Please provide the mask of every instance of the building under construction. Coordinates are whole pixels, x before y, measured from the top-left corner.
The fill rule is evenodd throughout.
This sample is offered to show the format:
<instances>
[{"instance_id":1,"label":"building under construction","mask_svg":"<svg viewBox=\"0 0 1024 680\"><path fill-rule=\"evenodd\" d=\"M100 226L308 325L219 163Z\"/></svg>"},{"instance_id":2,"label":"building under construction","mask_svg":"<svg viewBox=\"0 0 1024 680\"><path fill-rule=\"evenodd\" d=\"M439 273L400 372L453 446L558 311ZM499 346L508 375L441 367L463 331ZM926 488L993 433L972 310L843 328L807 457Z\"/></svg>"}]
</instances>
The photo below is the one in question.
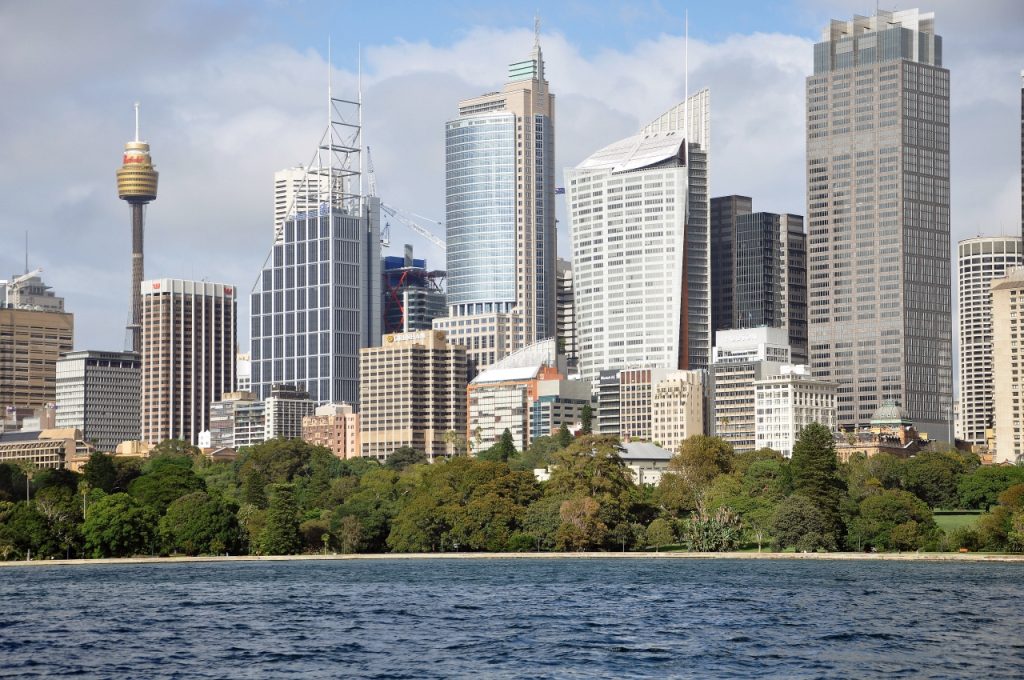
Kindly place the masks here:
<instances>
[{"instance_id":1,"label":"building under construction","mask_svg":"<svg viewBox=\"0 0 1024 680\"><path fill-rule=\"evenodd\" d=\"M425 259L414 259L412 245L405 245L404 256L388 256L383 259L383 324L385 333L396 333L431 329L433 319L447 315L446 298L443 287L446 272L427 270Z\"/></svg>"}]
</instances>

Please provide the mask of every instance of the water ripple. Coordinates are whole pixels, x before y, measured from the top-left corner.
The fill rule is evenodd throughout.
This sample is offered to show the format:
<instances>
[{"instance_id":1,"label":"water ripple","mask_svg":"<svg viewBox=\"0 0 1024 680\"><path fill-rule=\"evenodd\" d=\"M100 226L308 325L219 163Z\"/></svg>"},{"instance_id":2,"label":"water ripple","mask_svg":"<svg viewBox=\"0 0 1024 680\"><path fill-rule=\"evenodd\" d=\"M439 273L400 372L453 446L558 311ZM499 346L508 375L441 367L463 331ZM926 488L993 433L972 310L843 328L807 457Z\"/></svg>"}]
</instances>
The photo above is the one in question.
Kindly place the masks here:
<instances>
[{"instance_id":1,"label":"water ripple","mask_svg":"<svg viewBox=\"0 0 1024 680\"><path fill-rule=\"evenodd\" d=\"M489 678L754 677L816 678L913 677L1019 677L1024 674L1024 645L1016 638L1023 587L1017 565L904 563L630 560L474 560L209 563L9 569L0 573L0 676L9 677L277 678L299 677L436 678L478 676Z\"/></svg>"}]
</instances>

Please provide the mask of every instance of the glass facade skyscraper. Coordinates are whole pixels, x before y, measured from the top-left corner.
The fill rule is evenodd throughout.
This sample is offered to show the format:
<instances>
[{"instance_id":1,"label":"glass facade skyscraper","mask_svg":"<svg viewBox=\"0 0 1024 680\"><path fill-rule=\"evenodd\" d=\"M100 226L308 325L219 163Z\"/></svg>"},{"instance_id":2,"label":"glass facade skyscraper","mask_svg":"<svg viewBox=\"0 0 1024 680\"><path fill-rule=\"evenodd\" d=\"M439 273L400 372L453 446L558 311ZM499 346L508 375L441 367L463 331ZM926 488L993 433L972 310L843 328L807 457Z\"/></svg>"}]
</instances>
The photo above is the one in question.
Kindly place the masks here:
<instances>
[{"instance_id":1,"label":"glass facade skyscraper","mask_svg":"<svg viewBox=\"0 0 1024 680\"><path fill-rule=\"evenodd\" d=\"M752 199L742 196L713 197L711 212L712 305L714 330L747 329L762 326L786 328L794 364L807 364L808 358L806 240L801 215L752 212Z\"/></svg>"},{"instance_id":2,"label":"glass facade skyscraper","mask_svg":"<svg viewBox=\"0 0 1024 680\"><path fill-rule=\"evenodd\" d=\"M508 312L516 305L516 252L517 230L516 207L516 116L509 111L469 115L449 122L446 128L446 217L448 276L447 287L448 303L454 316L492 312Z\"/></svg>"},{"instance_id":3,"label":"glass facade skyscraper","mask_svg":"<svg viewBox=\"0 0 1024 680\"><path fill-rule=\"evenodd\" d=\"M452 340L467 346L470 376L513 351L556 334L556 303L555 266L556 236L554 202L554 99L544 75L544 61L537 41L528 59L509 65L508 81L502 90L459 102L459 117L446 123L446 220L449 317L434 320L434 328L447 331Z\"/></svg>"},{"instance_id":4,"label":"glass facade skyscraper","mask_svg":"<svg viewBox=\"0 0 1024 680\"><path fill-rule=\"evenodd\" d=\"M831 22L814 48L814 72L806 81L808 221L809 333L810 355L814 375L838 384L837 410L839 426L867 425L874 410L890 399L906 408L918 429L937 437L945 436L952 418L952 374L949 149L949 71L942 67L942 39L935 34L934 15L913 9Z\"/></svg>"},{"instance_id":5,"label":"glass facade skyscraper","mask_svg":"<svg viewBox=\"0 0 1024 680\"><path fill-rule=\"evenodd\" d=\"M359 349L381 344L381 315L380 201L374 197L366 197L354 208L322 206L318 211L299 212L286 221L251 298L252 391L262 400L270 396L271 384L292 383L309 393L310 399L320 404L345 402L356 405L359 399Z\"/></svg>"}]
</instances>

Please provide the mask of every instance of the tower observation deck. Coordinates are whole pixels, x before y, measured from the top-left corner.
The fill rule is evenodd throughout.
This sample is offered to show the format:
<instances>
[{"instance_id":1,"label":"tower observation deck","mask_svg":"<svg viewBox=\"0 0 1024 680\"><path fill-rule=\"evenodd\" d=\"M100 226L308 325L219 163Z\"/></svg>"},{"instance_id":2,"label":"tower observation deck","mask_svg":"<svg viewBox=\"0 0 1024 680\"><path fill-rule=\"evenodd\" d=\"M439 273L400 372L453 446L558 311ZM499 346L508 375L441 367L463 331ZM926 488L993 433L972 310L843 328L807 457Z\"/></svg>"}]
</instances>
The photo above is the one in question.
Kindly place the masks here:
<instances>
[{"instance_id":1,"label":"tower observation deck","mask_svg":"<svg viewBox=\"0 0 1024 680\"><path fill-rule=\"evenodd\" d=\"M125 144L122 166L117 171L118 197L130 204L132 219L132 272L130 296L131 318L127 328L129 339L130 350L137 353L141 352L141 286L144 276L143 244L144 240L144 206L155 199L157 195L158 173L153 166L148 143L139 139L139 104L135 103L135 139Z\"/></svg>"}]
</instances>

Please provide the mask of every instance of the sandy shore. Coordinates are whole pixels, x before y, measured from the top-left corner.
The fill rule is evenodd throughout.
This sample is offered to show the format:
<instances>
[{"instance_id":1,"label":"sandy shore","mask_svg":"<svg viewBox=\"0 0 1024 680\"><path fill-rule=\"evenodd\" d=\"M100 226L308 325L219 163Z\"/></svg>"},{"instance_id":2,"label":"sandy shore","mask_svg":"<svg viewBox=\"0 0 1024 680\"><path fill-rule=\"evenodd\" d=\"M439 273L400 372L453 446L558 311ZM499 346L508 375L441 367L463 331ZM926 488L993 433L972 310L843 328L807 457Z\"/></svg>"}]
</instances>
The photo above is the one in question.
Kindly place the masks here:
<instances>
[{"instance_id":1,"label":"sandy shore","mask_svg":"<svg viewBox=\"0 0 1024 680\"><path fill-rule=\"evenodd\" d=\"M163 557L17 561L0 562L0 567L34 567L92 565L119 565L218 562L245 562L355 560L494 559L685 559L774 560L842 560L956 562L995 562L1024 563L1024 555L961 553L786 553L760 552L699 553L685 552L609 552L547 553L421 553L399 554L340 554L318 555Z\"/></svg>"}]
</instances>

